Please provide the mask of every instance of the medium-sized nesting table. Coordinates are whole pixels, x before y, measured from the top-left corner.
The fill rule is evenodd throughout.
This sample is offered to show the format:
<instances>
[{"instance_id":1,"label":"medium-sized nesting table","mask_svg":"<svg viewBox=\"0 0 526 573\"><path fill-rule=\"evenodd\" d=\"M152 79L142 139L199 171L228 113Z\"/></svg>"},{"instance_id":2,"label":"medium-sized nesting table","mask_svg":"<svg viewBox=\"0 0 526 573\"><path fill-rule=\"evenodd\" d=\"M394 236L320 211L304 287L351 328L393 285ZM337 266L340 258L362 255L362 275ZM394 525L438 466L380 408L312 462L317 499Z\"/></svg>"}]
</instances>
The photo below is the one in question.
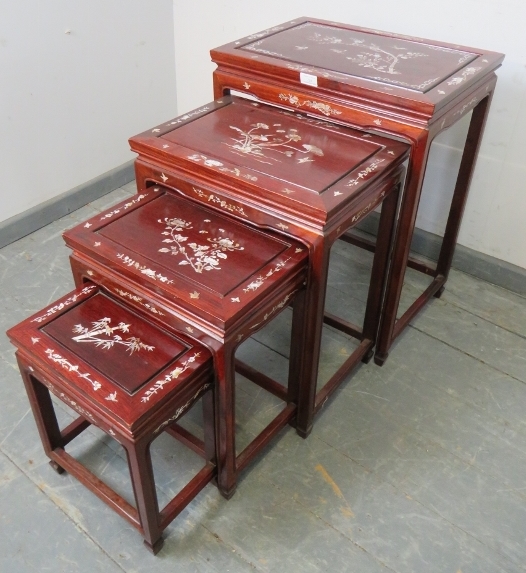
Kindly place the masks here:
<instances>
[{"instance_id":1,"label":"medium-sized nesting table","mask_svg":"<svg viewBox=\"0 0 526 573\"><path fill-rule=\"evenodd\" d=\"M176 195L182 195L216 210L249 226L274 230L285 236L302 242L307 248L310 257L306 299L306 328L302 337L299 370L299 397L296 429L305 438L311 430L315 414L339 385L358 364L369 359L375 345L392 243L399 190L404 173L403 164L409 153L409 145L371 134L288 111L233 97L226 96L130 139L131 148L139 154L136 164L136 176L139 196L162 185ZM363 326L358 326L333 315L325 315L325 321L359 340L359 346L323 387L317 392L317 380L326 288L331 247L335 241L379 206L382 206L380 230L373 266Z\"/></svg>"}]
</instances>

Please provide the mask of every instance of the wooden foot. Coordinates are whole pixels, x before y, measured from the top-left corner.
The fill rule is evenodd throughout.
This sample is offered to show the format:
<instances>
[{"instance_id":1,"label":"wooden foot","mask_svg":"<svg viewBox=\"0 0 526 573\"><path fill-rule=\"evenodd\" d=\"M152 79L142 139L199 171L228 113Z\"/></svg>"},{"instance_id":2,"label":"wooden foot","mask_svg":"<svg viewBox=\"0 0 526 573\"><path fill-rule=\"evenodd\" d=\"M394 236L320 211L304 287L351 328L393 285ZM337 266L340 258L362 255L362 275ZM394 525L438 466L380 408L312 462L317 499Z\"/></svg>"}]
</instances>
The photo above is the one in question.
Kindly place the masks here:
<instances>
[{"instance_id":1,"label":"wooden foot","mask_svg":"<svg viewBox=\"0 0 526 573\"><path fill-rule=\"evenodd\" d=\"M310 434L312 430L312 424L306 431L302 430L304 429L296 428L296 432L301 438L306 439Z\"/></svg>"},{"instance_id":2,"label":"wooden foot","mask_svg":"<svg viewBox=\"0 0 526 573\"><path fill-rule=\"evenodd\" d=\"M376 353L374 357L374 363L379 366L383 366L387 359L389 355L389 353L381 354Z\"/></svg>"},{"instance_id":3,"label":"wooden foot","mask_svg":"<svg viewBox=\"0 0 526 573\"><path fill-rule=\"evenodd\" d=\"M65 473L65 469L63 468L54 461L52 459L49 463L49 464L56 473L61 474Z\"/></svg>"},{"instance_id":4,"label":"wooden foot","mask_svg":"<svg viewBox=\"0 0 526 573\"><path fill-rule=\"evenodd\" d=\"M372 348L363 356L361 361L365 364L368 364L374 355L374 349Z\"/></svg>"},{"instance_id":5,"label":"wooden foot","mask_svg":"<svg viewBox=\"0 0 526 573\"><path fill-rule=\"evenodd\" d=\"M445 285L442 285L439 290L434 294L434 297L440 299L445 289Z\"/></svg>"},{"instance_id":6,"label":"wooden foot","mask_svg":"<svg viewBox=\"0 0 526 573\"><path fill-rule=\"evenodd\" d=\"M220 492L220 493L226 500L230 500L233 496L235 493L237 488L237 484L227 491L220 488L218 488Z\"/></svg>"},{"instance_id":7,"label":"wooden foot","mask_svg":"<svg viewBox=\"0 0 526 573\"><path fill-rule=\"evenodd\" d=\"M150 551L155 555L160 551L163 546L164 542L164 540L162 536L152 545L146 540L144 540L144 544L147 548Z\"/></svg>"}]
</instances>

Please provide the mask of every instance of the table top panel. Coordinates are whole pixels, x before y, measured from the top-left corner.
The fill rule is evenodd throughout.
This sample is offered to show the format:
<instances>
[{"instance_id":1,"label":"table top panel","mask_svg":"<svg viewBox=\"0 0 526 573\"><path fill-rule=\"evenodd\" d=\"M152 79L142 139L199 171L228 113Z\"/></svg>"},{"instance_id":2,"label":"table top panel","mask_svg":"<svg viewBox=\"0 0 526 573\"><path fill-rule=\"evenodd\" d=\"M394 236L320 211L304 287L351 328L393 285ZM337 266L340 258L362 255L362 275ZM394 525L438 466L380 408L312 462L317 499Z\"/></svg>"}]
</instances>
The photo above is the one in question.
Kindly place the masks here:
<instances>
[{"instance_id":1,"label":"table top panel","mask_svg":"<svg viewBox=\"0 0 526 573\"><path fill-rule=\"evenodd\" d=\"M240 46L241 50L275 56L285 61L323 68L341 74L365 78L383 83L397 85L423 93L429 90L477 58L479 54L470 52L366 32L339 28L333 25L314 22L306 22L270 35L256 41Z\"/></svg>"},{"instance_id":2,"label":"table top panel","mask_svg":"<svg viewBox=\"0 0 526 573\"><path fill-rule=\"evenodd\" d=\"M43 327L44 332L130 394L135 392L188 348L178 339L159 329L101 293L97 293L82 303L71 308Z\"/></svg>"},{"instance_id":3,"label":"table top panel","mask_svg":"<svg viewBox=\"0 0 526 573\"><path fill-rule=\"evenodd\" d=\"M97 411L104 412L104 419L127 431L142 425L156 411L166 406L166 401L177 395L184 403L202 385L203 379L212 376L212 356L207 347L194 340L178 329L159 327L141 312L118 301L98 285L88 283L69 293L10 329L7 333L10 339L34 367L39 366L43 372L54 372L53 382L45 376L41 380L54 393L92 423L98 423L93 414ZM87 409L82 403L90 405Z\"/></svg>"},{"instance_id":4,"label":"table top panel","mask_svg":"<svg viewBox=\"0 0 526 573\"><path fill-rule=\"evenodd\" d=\"M277 178L286 184L297 185L313 192L320 194L379 150L379 144L362 139L363 134L347 128L327 130L313 122L305 121L305 117L298 114L286 113L264 106L235 100L232 105L222 107L162 136L166 140L178 144L223 161L229 161L269 176Z\"/></svg>"},{"instance_id":5,"label":"table top panel","mask_svg":"<svg viewBox=\"0 0 526 573\"><path fill-rule=\"evenodd\" d=\"M169 273L199 289L206 289L220 298L224 297L254 274L258 273L265 264L279 256L288 247L284 243L225 217L220 216L195 204L167 194L161 194L157 200L145 204L140 208L130 211L100 230L98 234L110 239L132 258L139 254L162 273Z\"/></svg>"},{"instance_id":6,"label":"table top panel","mask_svg":"<svg viewBox=\"0 0 526 573\"><path fill-rule=\"evenodd\" d=\"M247 80L246 86L250 86L250 79L263 78L273 84L292 87L301 86L310 93L325 93L354 104L376 108L391 113L396 110L415 118L431 117L446 104L460 96L501 65L504 54L474 48L306 17L302 17L210 50L211 57L223 72L227 71ZM260 98L265 94L253 93Z\"/></svg>"},{"instance_id":7,"label":"table top panel","mask_svg":"<svg viewBox=\"0 0 526 573\"><path fill-rule=\"evenodd\" d=\"M301 243L269 232L263 232L172 193L159 185L133 199L123 202L64 233L66 244L86 257L154 292L168 306L175 306L184 316L197 317L208 325L215 325L221 331L249 314L255 303L273 293L288 281L295 284L301 280L307 269L308 251Z\"/></svg>"},{"instance_id":8,"label":"table top panel","mask_svg":"<svg viewBox=\"0 0 526 573\"><path fill-rule=\"evenodd\" d=\"M154 165L163 165L170 170L180 170L182 178L189 178L198 185L218 185L252 203L256 202L268 212L293 214L297 219L323 228L375 182L380 180L404 161L410 151L407 144L355 129L310 117L303 113L293 112L231 96L226 96L205 106L131 138L130 145L142 159Z\"/></svg>"}]
</instances>

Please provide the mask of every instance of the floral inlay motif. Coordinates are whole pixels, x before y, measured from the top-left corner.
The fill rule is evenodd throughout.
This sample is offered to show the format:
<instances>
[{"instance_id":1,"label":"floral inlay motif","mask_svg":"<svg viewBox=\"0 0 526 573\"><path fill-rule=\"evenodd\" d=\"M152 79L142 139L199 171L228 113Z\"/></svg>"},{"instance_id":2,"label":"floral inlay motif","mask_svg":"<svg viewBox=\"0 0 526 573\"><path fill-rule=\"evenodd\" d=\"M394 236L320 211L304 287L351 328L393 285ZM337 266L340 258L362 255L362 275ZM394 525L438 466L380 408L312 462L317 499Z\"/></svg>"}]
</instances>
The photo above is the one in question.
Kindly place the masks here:
<instances>
[{"instance_id":1,"label":"floral inlay motif","mask_svg":"<svg viewBox=\"0 0 526 573\"><path fill-rule=\"evenodd\" d=\"M428 45L424 39L414 37L397 35L392 37L393 44L391 48L382 49L377 44L355 38L348 39L336 36L326 25L308 22L296 28L314 28L323 32L313 34L309 39L315 43L325 45L327 50L364 68L364 77L381 82L385 82L406 88L422 91L439 80L439 77L428 79L418 84L393 79L402 72L396 69L401 61L430 56L426 51L441 51L449 54L454 58L458 58L459 65L473 58L474 54L440 46ZM349 82L349 74L290 63L286 67L299 72L310 73L322 77ZM422 43L422 52L413 51L412 46L405 47L398 45L397 38ZM383 73L385 77L367 75L368 70L375 70ZM253 51L265 52L254 43ZM369 30L370 33L385 34L381 31Z\"/></svg>"},{"instance_id":2,"label":"floral inlay motif","mask_svg":"<svg viewBox=\"0 0 526 573\"><path fill-rule=\"evenodd\" d=\"M80 406L68 396L62 392L58 391L51 383L47 383L48 388L58 397L65 403L74 409L85 418L90 419L93 423L97 423L95 419L91 413Z\"/></svg>"},{"instance_id":3,"label":"floral inlay motif","mask_svg":"<svg viewBox=\"0 0 526 573\"><path fill-rule=\"evenodd\" d=\"M183 245L189 237L179 234L187 229L192 229L192 223L178 218L169 218L167 217L163 220L159 219L157 222L165 224L165 230L162 234L169 237L161 242L170 244L170 247L164 247L158 250L162 253L169 253L174 256L181 255L185 258L179 262L179 265L190 265L196 273L201 273L204 271L221 270L220 261L228 258L227 252L238 251L245 249L233 240L227 237L207 238L208 244L200 245L194 242L187 243L187 246ZM224 232L221 228L219 232Z\"/></svg>"},{"instance_id":4,"label":"floral inlay motif","mask_svg":"<svg viewBox=\"0 0 526 573\"><path fill-rule=\"evenodd\" d=\"M268 271L265 275L261 275L249 284L242 290L246 293L253 291L255 291L263 285L265 281L276 273L282 270L290 259L290 257L285 260L280 262L273 268ZM239 300L235 301L239 303Z\"/></svg>"},{"instance_id":5,"label":"floral inlay motif","mask_svg":"<svg viewBox=\"0 0 526 573\"><path fill-rule=\"evenodd\" d=\"M365 178L368 174L374 172L378 167L381 163L385 161L384 159L374 159L368 167L363 170L359 172L356 178L350 179L346 185L348 187L354 186L359 184L361 180Z\"/></svg>"},{"instance_id":6,"label":"floral inlay motif","mask_svg":"<svg viewBox=\"0 0 526 573\"><path fill-rule=\"evenodd\" d=\"M174 280L170 280L166 277L152 269L149 268L141 264L127 256L123 254L117 254L116 256L123 261L123 263L129 267L133 267L153 280L158 280L163 283L172 284Z\"/></svg>"},{"instance_id":7,"label":"floral inlay motif","mask_svg":"<svg viewBox=\"0 0 526 573\"><path fill-rule=\"evenodd\" d=\"M138 303L146 308L151 312L159 315L164 317L164 314L153 306L148 303L145 303L141 297L132 294L117 287L115 287L115 291L122 297L133 301Z\"/></svg>"},{"instance_id":8,"label":"floral inlay motif","mask_svg":"<svg viewBox=\"0 0 526 573\"><path fill-rule=\"evenodd\" d=\"M103 215L100 219L102 221L108 219L121 212L121 210L126 210L135 204L139 203L140 201L148 196L147 192L146 194L140 194L134 199L126 203L120 208L107 213Z\"/></svg>"},{"instance_id":9,"label":"floral inlay motif","mask_svg":"<svg viewBox=\"0 0 526 573\"><path fill-rule=\"evenodd\" d=\"M336 36L324 36L318 33L314 33L309 39L319 44L330 44L338 47L331 50L338 54L344 54L345 58L365 68L371 68L377 71L393 75L401 73L394 69L400 61L421 57L427 57L426 53L408 51L405 47L392 46L392 53L381 48L377 44L371 43L368 44L363 40L351 38L350 41L346 41ZM345 55L349 51L345 48L341 50L340 46L358 47L364 51L356 55Z\"/></svg>"},{"instance_id":10,"label":"floral inlay motif","mask_svg":"<svg viewBox=\"0 0 526 573\"><path fill-rule=\"evenodd\" d=\"M136 351L142 350L153 351L156 347L144 344L139 338L131 336L125 340L116 332L128 333L130 328L129 324L121 322L116 326L110 326L111 322L110 318L106 317L93 322L91 328L85 327L81 324L74 325L73 332L78 335L71 338L73 340L80 343L85 342L94 343L96 347L100 347L105 350L112 348L116 344L126 346L129 353L132 354Z\"/></svg>"},{"instance_id":11,"label":"floral inlay motif","mask_svg":"<svg viewBox=\"0 0 526 573\"><path fill-rule=\"evenodd\" d=\"M477 103L478 99L477 97L473 98L467 103L463 105L460 109L456 111L453 115L459 115L457 114L463 115L463 113L473 105Z\"/></svg>"},{"instance_id":12,"label":"floral inlay motif","mask_svg":"<svg viewBox=\"0 0 526 573\"><path fill-rule=\"evenodd\" d=\"M277 26L264 30L264 31L247 36L247 39L251 40L255 40L276 32L283 30L283 26Z\"/></svg>"},{"instance_id":13,"label":"floral inlay motif","mask_svg":"<svg viewBox=\"0 0 526 573\"><path fill-rule=\"evenodd\" d=\"M154 434L158 433L160 431L165 427L170 424L175 422L193 403L200 395L204 394L211 384L207 383L195 393L193 397L188 400L184 405L180 407L176 410L175 414L165 421L158 427L155 429Z\"/></svg>"},{"instance_id":14,"label":"floral inlay motif","mask_svg":"<svg viewBox=\"0 0 526 573\"><path fill-rule=\"evenodd\" d=\"M462 72L460 76L454 77L446 83L449 85L458 85L467 79L469 76L474 74L478 72L481 68L482 67L468 67Z\"/></svg>"},{"instance_id":15,"label":"floral inlay motif","mask_svg":"<svg viewBox=\"0 0 526 573\"><path fill-rule=\"evenodd\" d=\"M165 386L171 382L176 379L190 367L193 362L195 362L196 358L200 356L199 351L182 363L173 370L166 374L164 378L155 382L145 393L141 400L143 402L147 402L154 395L158 392L163 390Z\"/></svg>"},{"instance_id":16,"label":"floral inlay motif","mask_svg":"<svg viewBox=\"0 0 526 573\"><path fill-rule=\"evenodd\" d=\"M106 398L105 396L105 400L110 401L116 402L118 401L117 397L117 393L116 391L112 393L110 393Z\"/></svg>"},{"instance_id":17,"label":"floral inlay motif","mask_svg":"<svg viewBox=\"0 0 526 573\"><path fill-rule=\"evenodd\" d=\"M243 207L227 203L226 201L212 194L208 194L200 189L193 187L193 191L200 197L206 199L207 201L218 205L224 209L231 212L240 214L247 217L246 213L244 211Z\"/></svg>"},{"instance_id":18,"label":"floral inlay motif","mask_svg":"<svg viewBox=\"0 0 526 573\"><path fill-rule=\"evenodd\" d=\"M300 100L297 96L290 94L280 93L279 97L282 101L286 101L294 106L299 108L303 107L307 107L318 111L326 116L337 115L341 115L342 112L333 108L329 105L311 100Z\"/></svg>"},{"instance_id":19,"label":"floral inlay motif","mask_svg":"<svg viewBox=\"0 0 526 573\"><path fill-rule=\"evenodd\" d=\"M93 289L97 288L96 285L92 285L83 288L79 294L73 295L64 301L48 309L45 314L33 319L32 318L32 322L41 322L50 316L62 310L71 304L77 301L82 295L90 293Z\"/></svg>"},{"instance_id":20,"label":"floral inlay motif","mask_svg":"<svg viewBox=\"0 0 526 573\"><path fill-rule=\"evenodd\" d=\"M87 381L92 386L93 390L97 391L102 387L101 383L95 380L91 379L90 374L86 373L81 373L79 370L79 366L70 362L65 358L51 349L47 349L45 352L49 360L50 360L60 365L61 367L70 372L74 372L78 377L83 379Z\"/></svg>"},{"instance_id":21,"label":"floral inlay motif","mask_svg":"<svg viewBox=\"0 0 526 573\"><path fill-rule=\"evenodd\" d=\"M209 106L205 106L198 109L188 113L182 116L167 124L168 125L176 125L178 124L186 121L192 117L196 115L198 115L207 111L209 111Z\"/></svg>"},{"instance_id":22,"label":"floral inlay motif","mask_svg":"<svg viewBox=\"0 0 526 573\"><path fill-rule=\"evenodd\" d=\"M255 158L258 162L269 164L273 161L280 161L277 157L270 156L269 153L278 153L291 158L297 153L305 154L307 156L299 159L297 156L298 163L313 162L312 156L324 156L323 151L314 145L306 144L301 145L302 149L297 145L293 145L303 140L297 129L293 128L284 129L282 124L277 123L270 126L264 123L251 124L251 129L245 131L238 127L234 126L229 127L237 132L240 136L231 138L235 143L232 145L226 144L232 152L241 155L250 155Z\"/></svg>"},{"instance_id":23,"label":"floral inlay motif","mask_svg":"<svg viewBox=\"0 0 526 573\"><path fill-rule=\"evenodd\" d=\"M264 314L263 320L257 323L250 326L250 331L264 324L268 319L270 317L285 306L291 297L293 293L289 293L283 300L274 306L271 310Z\"/></svg>"},{"instance_id":24,"label":"floral inlay motif","mask_svg":"<svg viewBox=\"0 0 526 573\"><path fill-rule=\"evenodd\" d=\"M225 167L223 163L214 159L210 159L203 155L195 153L187 158L197 162L203 161L206 166L218 168L222 172L231 173L238 177L241 177L251 181L257 181L257 177L247 173L243 174L240 169L236 168L229 168Z\"/></svg>"}]
</instances>

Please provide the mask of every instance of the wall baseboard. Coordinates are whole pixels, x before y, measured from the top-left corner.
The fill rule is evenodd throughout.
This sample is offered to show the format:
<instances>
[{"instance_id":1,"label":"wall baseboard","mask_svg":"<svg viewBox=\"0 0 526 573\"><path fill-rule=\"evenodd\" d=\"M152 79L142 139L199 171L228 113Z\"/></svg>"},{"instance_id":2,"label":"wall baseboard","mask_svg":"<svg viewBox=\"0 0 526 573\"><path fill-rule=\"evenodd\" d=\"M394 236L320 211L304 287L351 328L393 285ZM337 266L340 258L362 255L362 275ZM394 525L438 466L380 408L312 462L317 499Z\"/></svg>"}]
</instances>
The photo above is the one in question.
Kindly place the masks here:
<instances>
[{"instance_id":1,"label":"wall baseboard","mask_svg":"<svg viewBox=\"0 0 526 573\"><path fill-rule=\"evenodd\" d=\"M132 160L70 190L63 193L22 213L0 222L0 248L5 246L80 208L85 205L128 183L134 179L134 162Z\"/></svg>"},{"instance_id":2,"label":"wall baseboard","mask_svg":"<svg viewBox=\"0 0 526 573\"><path fill-rule=\"evenodd\" d=\"M453 260L452 267L480 279L526 297L526 270L520 267L461 245L457 244ZM425 257L434 261L438 260L440 249L442 242L442 237L416 227L412 243L412 252ZM379 213L373 213L358 225L358 229L366 233L376 236L379 220Z\"/></svg>"}]
</instances>

